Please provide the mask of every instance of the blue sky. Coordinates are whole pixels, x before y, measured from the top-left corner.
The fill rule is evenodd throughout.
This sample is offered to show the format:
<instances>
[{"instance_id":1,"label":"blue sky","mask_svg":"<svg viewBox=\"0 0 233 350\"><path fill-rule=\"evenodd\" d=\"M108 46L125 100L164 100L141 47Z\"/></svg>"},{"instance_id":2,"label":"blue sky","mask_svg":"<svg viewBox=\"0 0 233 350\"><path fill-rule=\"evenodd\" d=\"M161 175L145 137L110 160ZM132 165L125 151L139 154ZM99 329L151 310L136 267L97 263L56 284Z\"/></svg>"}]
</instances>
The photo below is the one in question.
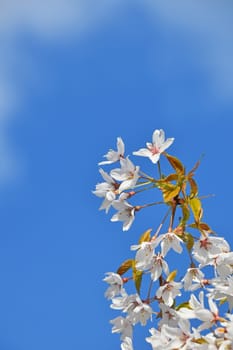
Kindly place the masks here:
<instances>
[{"instance_id":1,"label":"blue sky","mask_svg":"<svg viewBox=\"0 0 233 350\"><path fill-rule=\"evenodd\" d=\"M0 254L0 348L4 350L94 349L120 349L119 337L111 334L110 320L116 316L103 295L106 287L102 280L105 272L115 270L128 253L130 245L136 243L139 234L149 227L157 227L159 220L155 220L154 209L139 214L130 232L122 232L120 223L110 223L110 217L97 210L101 202L91 192L100 180L97 164L109 148L115 147L116 137L120 136L124 139L128 154L144 145L150 139L154 129L163 127L168 137L176 137L170 152L183 160L190 168L201 155L205 155L197 174L201 194L215 193L215 197L204 201L205 218L211 227L233 244L231 231L232 165L231 148L233 100L233 77L232 60L233 56L232 5L228 2L189 2L177 1L175 5L168 1L98 1L60 1L59 6L52 0L32 5L30 1L6 3L1 15L0 38L3 53L0 62L1 81L0 86L1 101L0 106L0 153L1 157L0 178L1 235ZM143 331L138 329L134 349L146 350L150 348L143 340ZM146 160L131 158L143 167Z\"/></svg>"}]
</instances>

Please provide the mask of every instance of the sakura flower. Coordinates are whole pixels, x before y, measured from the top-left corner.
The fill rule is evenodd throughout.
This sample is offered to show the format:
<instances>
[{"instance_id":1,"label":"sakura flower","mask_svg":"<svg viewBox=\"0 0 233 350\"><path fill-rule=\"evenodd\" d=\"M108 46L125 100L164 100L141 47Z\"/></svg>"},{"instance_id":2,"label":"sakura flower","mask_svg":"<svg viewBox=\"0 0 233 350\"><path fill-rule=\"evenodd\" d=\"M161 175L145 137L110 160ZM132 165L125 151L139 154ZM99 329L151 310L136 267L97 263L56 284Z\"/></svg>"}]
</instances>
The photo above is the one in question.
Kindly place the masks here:
<instances>
[{"instance_id":1,"label":"sakura flower","mask_svg":"<svg viewBox=\"0 0 233 350\"><path fill-rule=\"evenodd\" d=\"M193 343L193 339L195 335L190 333L189 329L189 325L187 323L183 325L179 325L179 327L172 327L168 325L163 324L159 330L154 328L150 329L151 337L146 337L146 341L151 344L153 350L162 350L160 349L169 350L176 350L180 349L187 350L195 350L200 349L195 347L195 343Z\"/></svg>"},{"instance_id":2,"label":"sakura flower","mask_svg":"<svg viewBox=\"0 0 233 350\"><path fill-rule=\"evenodd\" d=\"M123 285L123 282L121 277L119 274L111 272L106 273L107 276L102 280L106 282L110 285L108 288L105 293L105 297L108 299L111 299L120 293Z\"/></svg>"},{"instance_id":3,"label":"sakura flower","mask_svg":"<svg viewBox=\"0 0 233 350\"><path fill-rule=\"evenodd\" d=\"M167 283L159 287L156 293L156 295L158 298L162 298L162 299L166 305L168 305L170 308L173 304L174 300L176 296L180 296L181 294L180 290L182 287L182 283L171 281L172 282L167 282Z\"/></svg>"},{"instance_id":4,"label":"sakura flower","mask_svg":"<svg viewBox=\"0 0 233 350\"><path fill-rule=\"evenodd\" d=\"M128 295L126 291L123 289L120 296L112 298L112 304L109 306L113 309L118 310L123 310L123 312L127 312L125 311L128 307L130 303L137 301L136 300L137 295Z\"/></svg>"},{"instance_id":5,"label":"sakura flower","mask_svg":"<svg viewBox=\"0 0 233 350\"><path fill-rule=\"evenodd\" d=\"M163 333L166 335L168 342L164 347L166 350L183 349L183 350L188 349L193 349L193 341L192 343L193 337L193 336L190 332L189 328L189 324L186 322L180 322L180 324L176 327L172 327L168 325L164 324L161 329L161 333ZM192 347L187 347L189 343ZM153 349L157 349L155 348L153 347Z\"/></svg>"},{"instance_id":6,"label":"sakura flower","mask_svg":"<svg viewBox=\"0 0 233 350\"><path fill-rule=\"evenodd\" d=\"M132 339L130 337L126 337L122 343L121 346L121 350L133 350L133 348Z\"/></svg>"},{"instance_id":7,"label":"sakura flower","mask_svg":"<svg viewBox=\"0 0 233 350\"><path fill-rule=\"evenodd\" d=\"M158 280L158 279L161 275L163 271L167 276L169 273L169 268L167 263L164 259L162 255L159 252L158 254L153 256L152 264L151 265L150 269L151 275L151 279L154 281Z\"/></svg>"},{"instance_id":8,"label":"sakura flower","mask_svg":"<svg viewBox=\"0 0 233 350\"><path fill-rule=\"evenodd\" d=\"M201 263L202 267L208 264L209 259L210 259L224 252L229 252L230 248L228 243L223 238L219 237L202 237L202 238L195 242L193 248L193 254L196 260Z\"/></svg>"},{"instance_id":9,"label":"sakura flower","mask_svg":"<svg viewBox=\"0 0 233 350\"><path fill-rule=\"evenodd\" d=\"M149 270L151 273L151 278L154 282L155 281L159 278L163 271L168 275L169 273L169 269L168 265L161 254L159 252L156 256L156 254L154 254L154 248L156 244L155 240L150 242L142 242L141 244L137 245L133 245L131 246L131 250L137 250L137 252L135 258L136 264L136 268L141 271L145 270Z\"/></svg>"},{"instance_id":10,"label":"sakura flower","mask_svg":"<svg viewBox=\"0 0 233 350\"><path fill-rule=\"evenodd\" d=\"M211 327L218 322L223 320L219 315L219 311L217 306L212 297L209 296L208 299L209 309L206 309L204 305L204 293L200 291L199 296L200 301L192 294L190 298L189 304L189 308L185 307L181 308L177 313L181 318L188 319L195 318L203 322L196 330L201 331Z\"/></svg>"},{"instance_id":11,"label":"sakura flower","mask_svg":"<svg viewBox=\"0 0 233 350\"><path fill-rule=\"evenodd\" d=\"M119 187L119 193L127 189L132 188L135 186L139 177L139 166L135 166L130 160L129 158L123 159L124 158L120 159L121 169L114 169L111 171L111 175L114 179L118 181L122 181L122 182Z\"/></svg>"},{"instance_id":12,"label":"sakura flower","mask_svg":"<svg viewBox=\"0 0 233 350\"><path fill-rule=\"evenodd\" d=\"M134 325L140 321L141 325L145 325L148 319L151 318L152 312L152 308L146 303L141 300L138 294L126 295L128 294L124 291L121 296L112 299L112 301L111 308L119 310L122 310L122 312L127 313L127 319L132 323L130 324Z\"/></svg>"},{"instance_id":13,"label":"sakura flower","mask_svg":"<svg viewBox=\"0 0 233 350\"><path fill-rule=\"evenodd\" d=\"M181 307L177 313L182 319L189 319L196 318L196 311L205 309L204 302L204 294L202 290L199 294L199 301L197 298L194 294L191 294L189 302L189 307L183 306L185 307Z\"/></svg>"},{"instance_id":14,"label":"sakura flower","mask_svg":"<svg viewBox=\"0 0 233 350\"><path fill-rule=\"evenodd\" d=\"M187 290L194 290L201 287L202 285L202 280L204 279L204 275L202 271L200 269L196 268L188 268L187 272L184 277L182 281L184 282L184 289ZM194 285L192 283L193 281L196 282Z\"/></svg>"},{"instance_id":15,"label":"sakura flower","mask_svg":"<svg viewBox=\"0 0 233 350\"><path fill-rule=\"evenodd\" d=\"M122 158L124 157L124 151L125 149L123 140L119 137L117 139L117 151L110 149L106 155L103 156L108 160L100 162L99 161L98 165L112 164L112 163L116 162Z\"/></svg>"},{"instance_id":16,"label":"sakura flower","mask_svg":"<svg viewBox=\"0 0 233 350\"><path fill-rule=\"evenodd\" d=\"M104 200L99 208L100 210L105 209L107 213L113 201L114 200L115 200L119 185L111 176L102 169L100 167L99 171L102 176L106 182L98 183L94 192L92 193L99 197L104 197Z\"/></svg>"},{"instance_id":17,"label":"sakura flower","mask_svg":"<svg viewBox=\"0 0 233 350\"><path fill-rule=\"evenodd\" d=\"M215 268L215 270L219 276L224 278L225 277L233 273L233 252L228 252L230 253L222 253L210 260L209 264L214 266Z\"/></svg>"},{"instance_id":18,"label":"sakura flower","mask_svg":"<svg viewBox=\"0 0 233 350\"><path fill-rule=\"evenodd\" d=\"M217 278L211 281L211 282L214 287L214 288L209 295L214 296L215 299L221 299L226 298L227 301L229 305L229 309L232 310L233 308L233 276L228 276L228 277L224 279L220 278Z\"/></svg>"},{"instance_id":19,"label":"sakura flower","mask_svg":"<svg viewBox=\"0 0 233 350\"><path fill-rule=\"evenodd\" d=\"M155 240L155 246L157 246L161 241L161 252L164 257L165 257L169 250L172 249L176 251L176 252L180 254L181 253L183 249L181 245L183 242L176 234L172 232L168 232L168 233L158 236Z\"/></svg>"},{"instance_id":20,"label":"sakura flower","mask_svg":"<svg viewBox=\"0 0 233 350\"><path fill-rule=\"evenodd\" d=\"M161 328L163 324L165 324L171 327L174 327L178 325L179 317L176 310L162 303L159 304L161 311L161 319L158 324L160 328Z\"/></svg>"},{"instance_id":21,"label":"sakura flower","mask_svg":"<svg viewBox=\"0 0 233 350\"><path fill-rule=\"evenodd\" d=\"M151 319L152 313L153 311L151 307L146 303L142 302L142 301L138 295L136 299L133 303L134 304L129 304L127 311L129 314L128 318L132 323L134 325L139 322L144 326L146 325L148 319Z\"/></svg>"},{"instance_id":22,"label":"sakura flower","mask_svg":"<svg viewBox=\"0 0 233 350\"><path fill-rule=\"evenodd\" d=\"M128 231L131 226L134 220L135 216L135 207L129 204L127 201L116 200L112 202L112 205L118 212L112 216L111 220L112 222L121 221L123 222L123 231Z\"/></svg>"},{"instance_id":23,"label":"sakura flower","mask_svg":"<svg viewBox=\"0 0 233 350\"><path fill-rule=\"evenodd\" d=\"M213 300L212 298L208 298L208 301L210 310L208 309L203 308L199 308L195 310L195 314L196 318L204 322L198 327L198 329L199 331L210 328L212 326L217 322L221 320L221 319L219 316L219 312L216 304Z\"/></svg>"},{"instance_id":24,"label":"sakura flower","mask_svg":"<svg viewBox=\"0 0 233 350\"><path fill-rule=\"evenodd\" d=\"M152 139L152 143L147 142L146 144L147 148L142 148L135 152L132 153L135 155L147 157L153 162L151 163L157 163L160 157L160 154L164 152L173 142L175 138L169 138L165 141L165 134L164 132L161 128L160 130L156 130L153 132Z\"/></svg>"},{"instance_id":25,"label":"sakura flower","mask_svg":"<svg viewBox=\"0 0 233 350\"><path fill-rule=\"evenodd\" d=\"M224 327L219 327L215 329L214 334L214 335L212 333L212 337L214 336L216 340L217 340L217 344L220 345L219 348L219 350L225 350L227 349L232 350L233 348L233 338L231 332L229 332L229 329L233 326L232 322L225 320L225 322L220 324L224 325Z\"/></svg>"},{"instance_id":26,"label":"sakura flower","mask_svg":"<svg viewBox=\"0 0 233 350\"><path fill-rule=\"evenodd\" d=\"M139 270L144 270L148 269L151 265L153 256L154 256L154 247L153 242L142 242L141 244L137 245L133 245L131 246L131 250L137 250L137 252L135 258L136 264L136 268Z\"/></svg>"},{"instance_id":27,"label":"sakura flower","mask_svg":"<svg viewBox=\"0 0 233 350\"><path fill-rule=\"evenodd\" d=\"M170 349L166 346L168 345L170 340L168 334L167 336L166 331L163 326L162 328L161 326L161 330L158 330L154 328L152 328L148 331L151 333L151 336L146 338L146 341L151 344L153 350Z\"/></svg>"},{"instance_id":28,"label":"sakura flower","mask_svg":"<svg viewBox=\"0 0 233 350\"><path fill-rule=\"evenodd\" d=\"M132 338L132 334L133 330L131 322L128 319L121 316L119 316L109 322L113 325L112 332L113 333L120 333L121 335L121 340L123 340L127 337Z\"/></svg>"},{"instance_id":29,"label":"sakura flower","mask_svg":"<svg viewBox=\"0 0 233 350\"><path fill-rule=\"evenodd\" d=\"M223 332L224 338L231 340L232 343L230 344L233 344L233 315L228 313L227 312L226 317L230 320L226 320L223 322L221 322L221 324L224 328L223 327Z\"/></svg>"}]
</instances>

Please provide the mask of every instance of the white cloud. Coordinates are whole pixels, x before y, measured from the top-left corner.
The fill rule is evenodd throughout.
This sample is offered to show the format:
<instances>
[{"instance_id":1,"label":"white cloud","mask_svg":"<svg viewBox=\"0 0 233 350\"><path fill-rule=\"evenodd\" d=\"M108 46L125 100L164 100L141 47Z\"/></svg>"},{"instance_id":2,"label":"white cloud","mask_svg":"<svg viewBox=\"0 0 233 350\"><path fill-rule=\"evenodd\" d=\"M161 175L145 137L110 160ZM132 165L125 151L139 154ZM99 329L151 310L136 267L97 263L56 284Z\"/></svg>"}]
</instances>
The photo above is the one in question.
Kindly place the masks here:
<instances>
[{"instance_id":1,"label":"white cloud","mask_svg":"<svg viewBox=\"0 0 233 350\"><path fill-rule=\"evenodd\" d=\"M0 0L0 47L1 51L0 60L0 74L1 78L0 83L0 184L4 184L12 179L19 171L19 166L18 158L11 146L7 131L10 124L12 115L17 115L16 111L19 107L21 102L27 97L24 94L24 87L28 80L32 79L35 71L34 66L36 62L31 61L23 47L20 44L20 39L23 34L29 35L35 40L45 40L55 44L63 44L67 39L84 35L88 31L92 30L98 25L102 25L105 19L107 19L116 7L120 5L121 1L117 0L37 0Z\"/></svg>"},{"instance_id":2,"label":"white cloud","mask_svg":"<svg viewBox=\"0 0 233 350\"><path fill-rule=\"evenodd\" d=\"M174 32L180 37L186 38L187 42L191 45L196 47L196 56L192 59L203 68L209 79L209 86L216 97L222 99L228 99L232 100L233 96L233 2L228 0L170 0L144 0L148 11L148 15L155 21L157 26L163 27L164 31Z\"/></svg>"},{"instance_id":3,"label":"white cloud","mask_svg":"<svg viewBox=\"0 0 233 350\"><path fill-rule=\"evenodd\" d=\"M138 6L142 11L146 10L153 21L164 31L177 31L177 35L182 35L192 42L198 44L200 49L195 59L197 64L203 66L209 77L209 86L216 90L214 95L232 99L233 95L233 8L233 2L224 0L135 0L134 3L128 0L12 0L0 0L0 46L1 50L0 61L0 135L1 139L0 146L0 183L11 177L9 173L16 173L16 157L11 149L7 129L15 110L19 107L21 101L25 99L23 86L34 74L34 64L20 45L18 39L25 33L29 33L34 40L47 40L52 43L59 44L66 41L67 39L84 35L98 26L104 26L115 15L117 7L131 5Z\"/></svg>"}]
</instances>

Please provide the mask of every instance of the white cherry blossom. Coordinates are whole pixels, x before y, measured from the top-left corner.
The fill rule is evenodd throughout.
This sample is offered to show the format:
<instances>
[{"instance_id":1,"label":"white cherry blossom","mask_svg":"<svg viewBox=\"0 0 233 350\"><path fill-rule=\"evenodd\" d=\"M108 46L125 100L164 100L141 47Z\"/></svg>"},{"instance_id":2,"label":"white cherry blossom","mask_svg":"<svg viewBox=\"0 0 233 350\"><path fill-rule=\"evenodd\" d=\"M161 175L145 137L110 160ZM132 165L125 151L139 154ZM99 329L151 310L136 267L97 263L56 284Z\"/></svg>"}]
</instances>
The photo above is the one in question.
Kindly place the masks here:
<instances>
[{"instance_id":1,"label":"white cherry blossom","mask_svg":"<svg viewBox=\"0 0 233 350\"><path fill-rule=\"evenodd\" d=\"M102 176L106 182L98 183L94 192L92 193L99 197L104 197L104 200L101 205L99 209L101 210L105 209L106 213L107 213L112 203L116 198L116 194L118 193L119 184L107 173L102 169L100 167L99 171Z\"/></svg>"},{"instance_id":2,"label":"white cherry blossom","mask_svg":"<svg viewBox=\"0 0 233 350\"><path fill-rule=\"evenodd\" d=\"M125 158L120 160L121 168L119 169L113 169L110 174L115 180L120 181L122 182L119 187L119 193L128 189L133 188L136 184L139 178L139 172L140 168L139 166L135 166L129 158Z\"/></svg>"},{"instance_id":3,"label":"white cherry blossom","mask_svg":"<svg viewBox=\"0 0 233 350\"><path fill-rule=\"evenodd\" d=\"M179 322L178 326L173 327L166 324L163 324L159 330L154 328L150 329L151 336L146 338L146 341L151 344L153 350L162 350L160 349L169 350L176 350L180 349L185 350L195 350L200 349L197 343L194 342L194 340L200 338L199 334L196 332L191 333L189 328L189 323L185 322Z\"/></svg>"},{"instance_id":4,"label":"white cherry blossom","mask_svg":"<svg viewBox=\"0 0 233 350\"><path fill-rule=\"evenodd\" d=\"M216 328L215 333L218 337L222 336L225 339L231 342L230 344L233 344L233 315L228 313L226 315L227 319L225 321L221 322L222 327L225 327L223 328L217 329Z\"/></svg>"},{"instance_id":5,"label":"white cherry blossom","mask_svg":"<svg viewBox=\"0 0 233 350\"><path fill-rule=\"evenodd\" d=\"M103 156L108 160L100 162L99 161L98 165L112 164L112 163L116 162L122 158L124 157L124 153L125 149L124 143L122 139L123 138L118 137L117 140L117 151L110 149L106 155Z\"/></svg>"},{"instance_id":6,"label":"white cherry blossom","mask_svg":"<svg viewBox=\"0 0 233 350\"><path fill-rule=\"evenodd\" d=\"M120 296L112 298L112 304L109 306L113 309L118 310L122 310L123 312L127 312L125 311L130 303L136 301L137 294L132 295L128 295L126 291L123 289Z\"/></svg>"},{"instance_id":7,"label":"white cherry blossom","mask_svg":"<svg viewBox=\"0 0 233 350\"><path fill-rule=\"evenodd\" d=\"M164 259L163 257L159 252L158 254L153 256L152 263L150 269L151 275L151 279L154 281L158 280L162 273L163 271L167 276L169 273L169 267L167 263Z\"/></svg>"},{"instance_id":8,"label":"white cherry blossom","mask_svg":"<svg viewBox=\"0 0 233 350\"><path fill-rule=\"evenodd\" d=\"M157 163L160 157L160 154L164 152L173 142L175 138L169 138L165 141L165 134L163 130L161 128L160 130L156 129L153 133L152 138L152 143L148 142L146 144L147 148L142 148L137 151L133 152L134 155L148 157L152 162L153 163Z\"/></svg>"},{"instance_id":9,"label":"white cherry blossom","mask_svg":"<svg viewBox=\"0 0 233 350\"><path fill-rule=\"evenodd\" d=\"M204 273L198 268L188 268L188 269L183 279L182 280L184 284L184 289L187 290L192 290L192 291L201 287L202 285L202 281L204 278ZM195 284L192 284L192 282L195 282Z\"/></svg>"},{"instance_id":10,"label":"white cherry blossom","mask_svg":"<svg viewBox=\"0 0 233 350\"><path fill-rule=\"evenodd\" d=\"M108 299L111 299L120 293L122 289L123 283L123 281L120 275L116 273L110 272L109 272L105 274L108 275L102 280L104 281L110 285L106 291L105 293L105 297Z\"/></svg>"},{"instance_id":11,"label":"white cherry blossom","mask_svg":"<svg viewBox=\"0 0 233 350\"><path fill-rule=\"evenodd\" d=\"M220 278L217 278L211 281L212 285L213 285L214 289L210 290L210 295L214 297L215 299L219 299L226 298L227 301L229 305L229 309L232 310L233 308L233 276L229 276L224 279Z\"/></svg>"},{"instance_id":12,"label":"white cherry blossom","mask_svg":"<svg viewBox=\"0 0 233 350\"><path fill-rule=\"evenodd\" d=\"M112 308L118 310L122 310L122 312L127 313L127 318L131 323L133 325L140 322L142 324L140 325L145 325L148 319L150 319L152 314L152 308L146 303L141 300L138 294L127 295L127 293L123 292L121 296L112 299L111 309Z\"/></svg>"},{"instance_id":13,"label":"white cherry blossom","mask_svg":"<svg viewBox=\"0 0 233 350\"><path fill-rule=\"evenodd\" d=\"M163 271L164 271L167 276L169 273L169 268L167 263L164 259L162 255L160 253L156 254L154 253L154 249L157 243L155 241L151 241L149 242L142 242L141 244L137 245L133 245L131 246L131 250L137 250L137 252L135 258L136 264L136 268L141 271L146 271L146 270L150 271L152 280L155 281L160 277Z\"/></svg>"},{"instance_id":14,"label":"white cherry blossom","mask_svg":"<svg viewBox=\"0 0 233 350\"><path fill-rule=\"evenodd\" d=\"M169 250L172 249L178 253L180 254L181 253L183 249L181 245L183 242L175 233L171 232L167 232L167 233L161 235L156 238L155 242L155 246L157 246L161 241L161 254L165 257Z\"/></svg>"},{"instance_id":15,"label":"white cherry blossom","mask_svg":"<svg viewBox=\"0 0 233 350\"><path fill-rule=\"evenodd\" d=\"M135 303L133 305L133 309L130 310L129 315L129 319L132 323L134 325L140 322L141 325L144 326L146 325L148 319L151 319L152 314L153 310L152 310L151 306L146 303L141 301L141 300L138 295ZM131 307L131 305L129 305L129 310Z\"/></svg>"},{"instance_id":16,"label":"white cherry blossom","mask_svg":"<svg viewBox=\"0 0 233 350\"><path fill-rule=\"evenodd\" d=\"M152 328L148 331L152 334L151 335L150 337L146 337L146 341L151 344L153 350L170 349L167 347L169 344L169 342L170 340L165 328L164 329L164 325L163 325L160 330L154 329L156 328Z\"/></svg>"},{"instance_id":17,"label":"white cherry blossom","mask_svg":"<svg viewBox=\"0 0 233 350\"><path fill-rule=\"evenodd\" d=\"M233 252L225 253L224 252L220 254L210 259L211 260L206 263L209 265L213 265L218 276L222 277L223 278L233 273Z\"/></svg>"},{"instance_id":18,"label":"white cherry blossom","mask_svg":"<svg viewBox=\"0 0 233 350\"><path fill-rule=\"evenodd\" d=\"M156 295L159 299L161 297L165 304L171 307L173 304L175 297L181 295L181 291L180 290L182 287L182 283L173 281L169 282L167 282L163 285L159 287L156 293Z\"/></svg>"},{"instance_id":19,"label":"white cherry blossom","mask_svg":"<svg viewBox=\"0 0 233 350\"><path fill-rule=\"evenodd\" d=\"M228 243L223 238L219 237L214 237L206 236L208 237L203 237L194 243L193 249L193 253L194 257L197 261L201 263L202 266L204 266L208 263L210 259L224 252L225 253L230 251L230 248Z\"/></svg>"},{"instance_id":20,"label":"white cherry blossom","mask_svg":"<svg viewBox=\"0 0 233 350\"><path fill-rule=\"evenodd\" d=\"M196 311L205 309L204 302L204 294L202 290L199 294L199 301L198 298L193 294L191 294L189 301L189 307L181 307L177 312L178 315L183 319L192 319L196 318Z\"/></svg>"},{"instance_id":21,"label":"white cherry blossom","mask_svg":"<svg viewBox=\"0 0 233 350\"><path fill-rule=\"evenodd\" d=\"M123 340L127 337L132 338L133 329L132 324L128 319L121 316L119 316L109 322L113 325L112 329L112 333L120 333L121 335L120 339Z\"/></svg>"},{"instance_id":22,"label":"white cherry blossom","mask_svg":"<svg viewBox=\"0 0 233 350\"><path fill-rule=\"evenodd\" d=\"M163 330L166 334L169 340L169 343L166 349L172 349L170 350L177 349L188 349L188 342L189 344L192 342L193 337L190 331L189 327L189 323L185 322L180 322L177 327L172 327L168 325L163 324Z\"/></svg>"},{"instance_id":23,"label":"white cherry blossom","mask_svg":"<svg viewBox=\"0 0 233 350\"><path fill-rule=\"evenodd\" d=\"M202 216L201 199L195 193L195 181L191 181L198 164L182 179L179 175L179 160L174 159L172 174L161 176L160 181L165 180L164 184L177 182L183 186L179 194L179 201L173 203L181 206L179 222L183 223L181 235L172 231L171 226L173 219L177 221L177 210L175 217L171 216L169 225L169 215L173 214L168 210L151 239L147 233L139 238L139 243L131 246L131 250L136 252L134 258L129 257L120 265L122 276L114 272L108 272L103 280L109 285L105 293L105 297L111 300L111 308L121 314L110 321L112 325L112 333L120 334L121 342L121 350L133 350L132 338L134 325L145 326L152 318L153 313L158 317L153 319L153 327L150 331L151 336L146 338L153 350L233 350L233 315L229 313L233 310L233 254L228 243L224 238L214 236L205 223L200 221L200 226L196 225L201 235L200 239L188 232L192 239L186 243L186 230L195 226L189 223L194 218L197 225ZM123 221L123 231L129 230L134 220L136 211L160 203L153 200L142 205L132 205L126 201L143 190L157 189L157 180L141 171L129 158L124 156L125 148L122 138L118 137L116 150L110 150L105 156L105 160L98 164L111 164L119 161L119 167L113 169L108 173L101 169L99 171L105 182L98 183L93 193L104 200L99 209L105 209L106 214L111 206L116 210L110 221ZM153 131L152 142L146 142L146 148L142 148L132 154L149 158L154 164L158 162L160 157L173 142L174 138L165 139L165 132L161 129ZM175 282L173 273L169 274L168 254L171 249L178 254L182 254L185 243L190 260L187 266L180 268L186 260L179 256L179 261L175 269L184 276L180 282ZM128 294L125 285L131 290L136 286L137 294ZM141 176L144 180L139 182L140 186L146 186L137 190L133 190ZM169 227L168 232L161 234L162 227ZM191 202L192 194L197 201ZM197 289L202 289L197 297ZM188 180L188 189L184 188ZM188 207L191 215L189 220ZM207 230L200 229L206 226ZM229 314L224 314L227 309ZM185 267L185 273L181 270ZM173 258L172 264L176 263Z\"/></svg>"},{"instance_id":24,"label":"white cherry blossom","mask_svg":"<svg viewBox=\"0 0 233 350\"><path fill-rule=\"evenodd\" d=\"M176 310L170 307L163 303L160 303L159 306L161 310L161 319L158 324L160 328L164 324L165 324L171 327L176 327L180 318Z\"/></svg>"},{"instance_id":25,"label":"white cherry blossom","mask_svg":"<svg viewBox=\"0 0 233 350\"><path fill-rule=\"evenodd\" d=\"M130 337L126 337L122 343L121 344L121 350L133 350L133 348L132 339Z\"/></svg>"},{"instance_id":26,"label":"white cherry blossom","mask_svg":"<svg viewBox=\"0 0 233 350\"><path fill-rule=\"evenodd\" d=\"M142 242L141 244L137 245L133 245L131 246L131 250L137 250L137 252L135 258L136 264L136 268L139 270L145 270L151 267L152 261L154 254L154 246L153 242Z\"/></svg>"},{"instance_id":27,"label":"white cherry blossom","mask_svg":"<svg viewBox=\"0 0 233 350\"><path fill-rule=\"evenodd\" d=\"M119 199L112 202L112 205L118 212L112 216L111 220L112 222L121 221L123 222L123 231L128 231L131 226L135 218L135 207L128 203L127 201L123 200L123 201Z\"/></svg>"},{"instance_id":28,"label":"white cherry blossom","mask_svg":"<svg viewBox=\"0 0 233 350\"><path fill-rule=\"evenodd\" d=\"M213 300L212 298L208 298L208 302L210 310L208 309L203 308L199 308L195 310L195 317L200 320L204 322L197 328L199 331L210 328L212 326L221 319L219 319L219 314L218 309L216 304Z\"/></svg>"}]
</instances>

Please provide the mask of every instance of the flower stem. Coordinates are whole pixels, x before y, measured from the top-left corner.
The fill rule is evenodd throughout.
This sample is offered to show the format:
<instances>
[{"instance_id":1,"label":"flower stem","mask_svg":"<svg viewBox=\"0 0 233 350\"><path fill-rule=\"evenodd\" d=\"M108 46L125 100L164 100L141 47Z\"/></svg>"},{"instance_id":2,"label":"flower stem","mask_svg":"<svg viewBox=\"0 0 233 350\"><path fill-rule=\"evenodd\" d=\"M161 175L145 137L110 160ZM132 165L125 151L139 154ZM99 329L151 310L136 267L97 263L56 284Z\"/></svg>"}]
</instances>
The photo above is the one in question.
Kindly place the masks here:
<instances>
[{"instance_id":1,"label":"flower stem","mask_svg":"<svg viewBox=\"0 0 233 350\"><path fill-rule=\"evenodd\" d=\"M140 170L140 173L142 176L143 177L150 180L152 182L156 182L156 180L152 177L148 175Z\"/></svg>"},{"instance_id":2,"label":"flower stem","mask_svg":"<svg viewBox=\"0 0 233 350\"><path fill-rule=\"evenodd\" d=\"M170 221L169 227L168 231L170 232L172 231L175 215L177 205L174 203L172 206L172 211Z\"/></svg>"},{"instance_id":3,"label":"flower stem","mask_svg":"<svg viewBox=\"0 0 233 350\"><path fill-rule=\"evenodd\" d=\"M158 169L160 180L162 178L161 167L160 162L159 160L157 164L158 165Z\"/></svg>"},{"instance_id":4,"label":"flower stem","mask_svg":"<svg viewBox=\"0 0 233 350\"><path fill-rule=\"evenodd\" d=\"M168 216L171 210L171 208L169 208L162 220L157 230L154 235L151 239L152 240L156 239L156 238L158 235L160 231Z\"/></svg>"},{"instance_id":5,"label":"flower stem","mask_svg":"<svg viewBox=\"0 0 233 350\"><path fill-rule=\"evenodd\" d=\"M156 205L160 204L164 204L164 202L162 201L157 201L159 202L154 202L140 206L142 208L144 208Z\"/></svg>"}]
</instances>

